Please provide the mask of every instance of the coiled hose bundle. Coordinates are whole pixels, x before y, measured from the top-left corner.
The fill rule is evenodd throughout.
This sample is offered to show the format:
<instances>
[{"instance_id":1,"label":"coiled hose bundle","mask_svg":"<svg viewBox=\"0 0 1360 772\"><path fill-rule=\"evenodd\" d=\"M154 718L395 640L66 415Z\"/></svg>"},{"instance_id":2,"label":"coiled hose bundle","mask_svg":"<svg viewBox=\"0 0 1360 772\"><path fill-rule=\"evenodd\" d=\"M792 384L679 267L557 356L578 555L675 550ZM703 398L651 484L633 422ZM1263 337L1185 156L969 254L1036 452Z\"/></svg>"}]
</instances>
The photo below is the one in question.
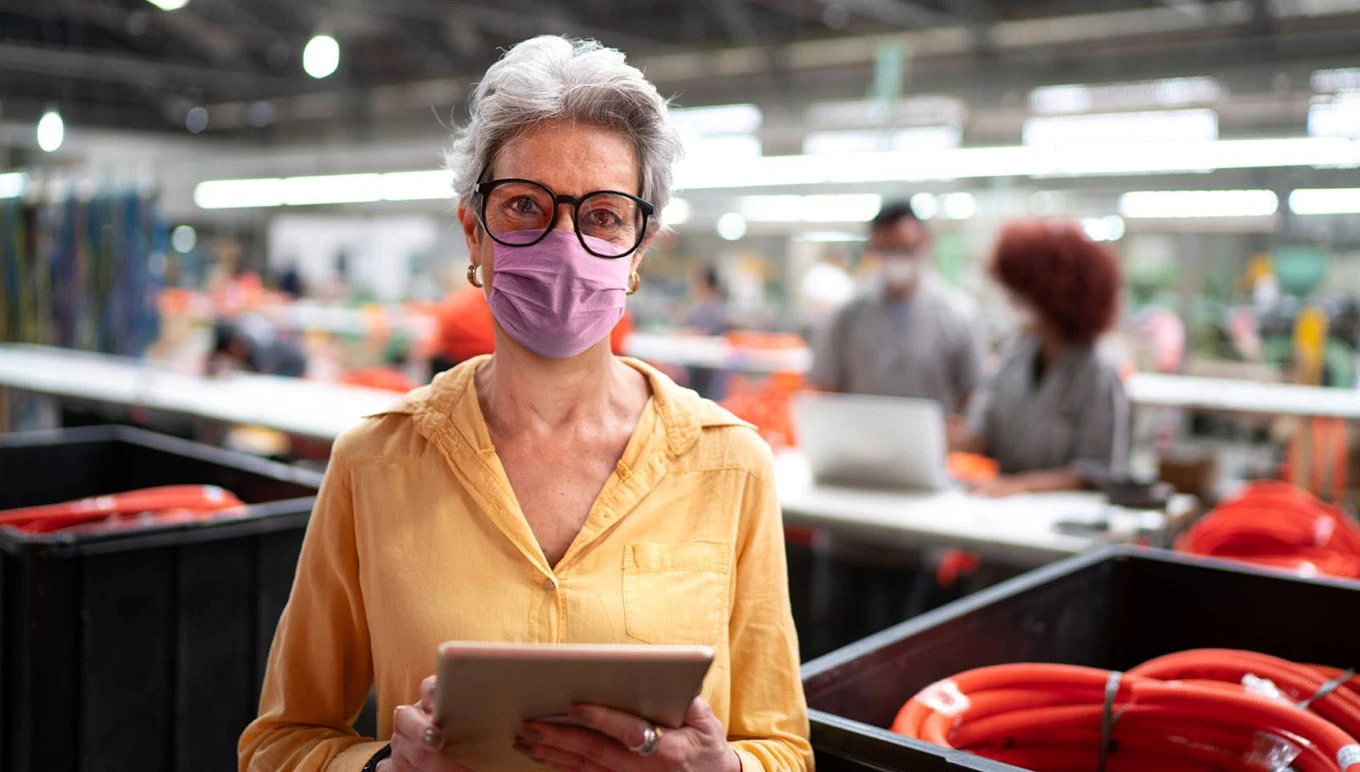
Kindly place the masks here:
<instances>
[{"instance_id":1,"label":"coiled hose bundle","mask_svg":"<svg viewBox=\"0 0 1360 772\"><path fill-rule=\"evenodd\" d=\"M1177 550L1197 555L1219 557L1308 576L1322 575L1360 579L1360 526L1348 513L1288 484L1272 482L1251 484L1238 496L1224 503L1205 516L1177 542Z\"/></svg>"},{"instance_id":2,"label":"coiled hose bundle","mask_svg":"<svg viewBox=\"0 0 1360 772\"><path fill-rule=\"evenodd\" d=\"M1060 664L1013 664L973 669L927 687L904 705L891 729L900 734L1039 772L1216 772L1281 772L1291 766L1301 772L1360 772L1360 681L1352 671L1295 663L1260 653L1204 648L1160 657L1124 673Z\"/></svg>"}]
</instances>

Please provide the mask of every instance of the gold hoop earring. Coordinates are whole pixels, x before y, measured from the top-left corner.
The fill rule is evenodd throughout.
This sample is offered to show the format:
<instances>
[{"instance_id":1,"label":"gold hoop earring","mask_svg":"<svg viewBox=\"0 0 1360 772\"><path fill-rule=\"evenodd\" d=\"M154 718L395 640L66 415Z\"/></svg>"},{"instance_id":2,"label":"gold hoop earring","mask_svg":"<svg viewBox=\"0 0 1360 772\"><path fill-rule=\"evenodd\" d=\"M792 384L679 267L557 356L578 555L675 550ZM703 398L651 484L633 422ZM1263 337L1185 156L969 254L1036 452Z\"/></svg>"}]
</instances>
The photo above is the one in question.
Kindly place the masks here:
<instances>
[{"instance_id":1,"label":"gold hoop earring","mask_svg":"<svg viewBox=\"0 0 1360 772\"><path fill-rule=\"evenodd\" d=\"M467 281L473 286L477 288L481 288L484 286L478 274L479 268L478 264L473 263L468 266L466 275Z\"/></svg>"},{"instance_id":2,"label":"gold hoop earring","mask_svg":"<svg viewBox=\"0 0 1360 772\"><path fill-rule=\"evenodd\" d=\"M627 295L632 295L636 293L641 283L641 277L636 271L631 274L628 288L626 292Z\"/></svg>"}]
</instances>

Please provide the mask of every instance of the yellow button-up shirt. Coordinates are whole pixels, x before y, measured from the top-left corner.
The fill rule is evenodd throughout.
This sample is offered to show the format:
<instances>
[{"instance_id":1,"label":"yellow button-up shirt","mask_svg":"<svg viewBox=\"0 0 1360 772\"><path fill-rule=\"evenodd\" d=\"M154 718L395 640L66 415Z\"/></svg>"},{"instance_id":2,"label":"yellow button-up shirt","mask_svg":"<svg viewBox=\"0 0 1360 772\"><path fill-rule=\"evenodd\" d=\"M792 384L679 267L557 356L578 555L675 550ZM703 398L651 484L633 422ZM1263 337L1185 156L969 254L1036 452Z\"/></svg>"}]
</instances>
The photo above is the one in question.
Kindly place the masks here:
<instances>
[{"instance_id":1,"label":"yellow button-up shirt","mask_svg":"<svg viewBox=\"0 0 1360 772\"><path fill-rule=\"evenodd\" d=\"M649 379L653 395L614 472L595 501L579 534L555 568L549 566L519 506L486 429L473 381L480 358L461 365L339 438L303 544L294 587L273 641L258 717L240 738L240 768L260 772L358 771L391 734L393 709L417 700L419 682L435 670L437 645L448 640L566 643L707 644L717 656L701 692L724 725L746 772L812 769L795 631L790 611L782 527L774 486L772 454L750 426L642 364L626 359ZM379 740L360 738L351 726L373 684L377 688Z\"/></svg>"}]
</instances>

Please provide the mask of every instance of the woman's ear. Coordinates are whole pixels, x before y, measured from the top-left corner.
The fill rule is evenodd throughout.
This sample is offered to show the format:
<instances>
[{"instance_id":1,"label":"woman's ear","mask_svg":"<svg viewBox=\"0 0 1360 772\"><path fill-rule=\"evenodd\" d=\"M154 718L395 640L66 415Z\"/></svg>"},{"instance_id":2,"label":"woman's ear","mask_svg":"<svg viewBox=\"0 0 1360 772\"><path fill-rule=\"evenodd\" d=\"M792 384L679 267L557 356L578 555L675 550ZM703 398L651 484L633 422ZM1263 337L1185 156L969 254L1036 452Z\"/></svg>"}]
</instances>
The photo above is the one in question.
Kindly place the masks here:
<instances>
[{"instance_id":1,"label":"woman's ear","mask_svg":"<svg viewBox=\"0 0 1360 772\"><path fill-rule=\"evenodd\" d=\"M637 249L630 258L630 273L638 271L641 263L656 238L656 232L646 236Z\"/></svg>"},{"instance_id":2,"label":"woman's ear","mask_svg":"<svg viewBox=\"0 0 1360 772\"><path fill-rule=\"evenodd\" d=\"M477 217L466 203L460 202L457 208L457 216L465 236L466 243L470 253L475 254L481 245L483 231Z\"/></svg>"}]
</instances>

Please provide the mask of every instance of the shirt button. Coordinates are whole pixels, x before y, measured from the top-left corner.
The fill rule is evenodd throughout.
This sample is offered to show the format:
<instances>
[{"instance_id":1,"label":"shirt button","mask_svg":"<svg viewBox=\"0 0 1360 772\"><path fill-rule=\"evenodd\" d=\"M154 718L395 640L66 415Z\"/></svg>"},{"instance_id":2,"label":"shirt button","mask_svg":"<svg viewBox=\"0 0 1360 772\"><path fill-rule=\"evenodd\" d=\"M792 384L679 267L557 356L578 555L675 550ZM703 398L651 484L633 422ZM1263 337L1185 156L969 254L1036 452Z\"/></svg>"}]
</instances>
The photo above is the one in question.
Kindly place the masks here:
<instances>
[{"instance_id":1,"label":"shirt button","mask_svg":"<svg viewBox=\"0 0 1360 772\"><path fill-rule=\"evenodd\" d=\"M554 592L557 588L557 584L551 579L547 579L549 580L545 580L544 586L544 590L550 592Z\"/></svg>"}]
</instances>

